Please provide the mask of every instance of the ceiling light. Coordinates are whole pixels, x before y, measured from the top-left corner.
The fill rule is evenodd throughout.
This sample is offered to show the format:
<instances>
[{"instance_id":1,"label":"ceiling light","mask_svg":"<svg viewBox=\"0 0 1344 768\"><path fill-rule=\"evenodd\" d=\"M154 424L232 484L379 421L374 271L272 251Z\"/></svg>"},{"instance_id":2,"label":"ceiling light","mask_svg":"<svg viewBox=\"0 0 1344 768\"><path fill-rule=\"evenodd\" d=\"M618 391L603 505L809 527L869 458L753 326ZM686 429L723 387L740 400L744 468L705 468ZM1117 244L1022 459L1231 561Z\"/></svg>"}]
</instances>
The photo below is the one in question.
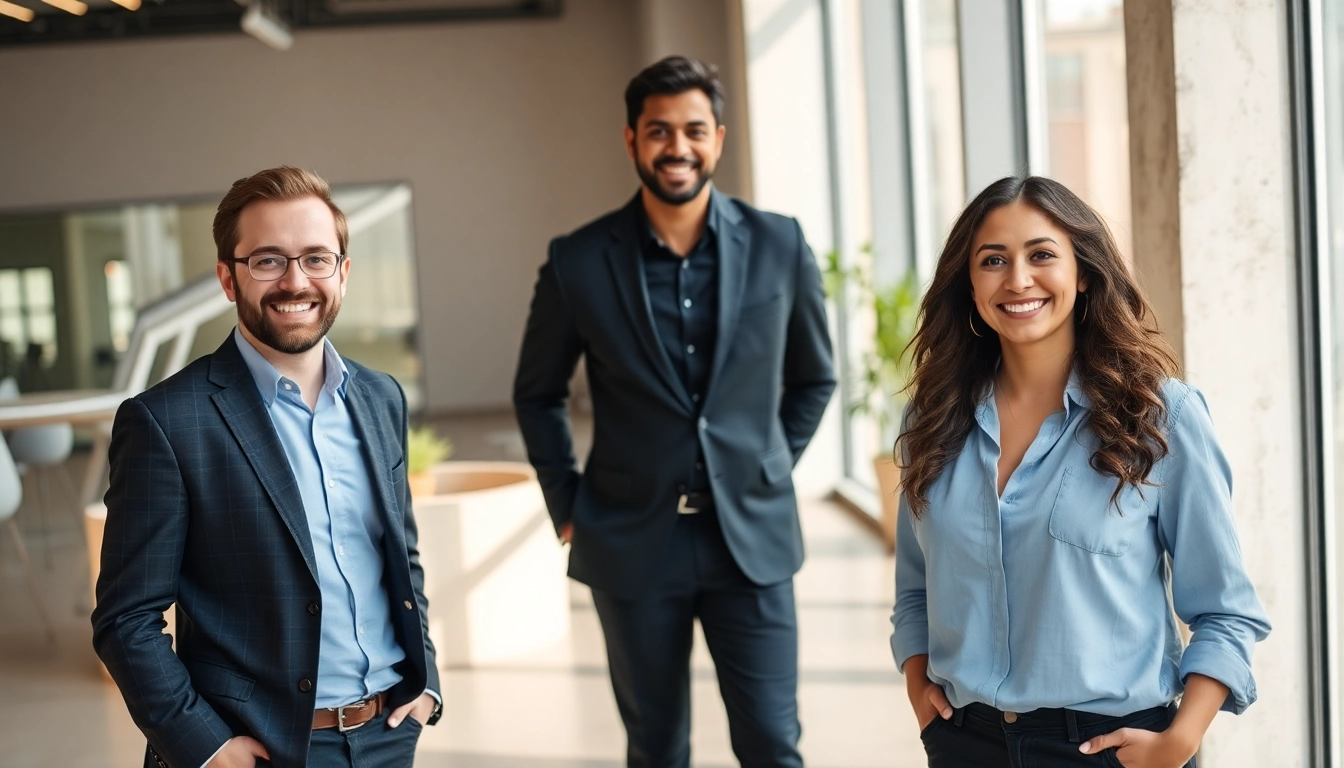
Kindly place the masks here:
<instances>
[{"instance_id":1,"label":"ceiling light","mask_svg":"<svg viewBox=\"0 0 1344 768\"><path fill-rule=\"evenodd\" d=\"M247 8L241 19L241 29L263 43L277 50L287 50L293 45L293 33L288 25L263 7L263 3L254 0Z\"/></svg>"},{"instance_id":2,"label":"ceiling light","mask_svg":"<svg viewBox=\"0 0 1344 768\"><path fill-rule=\"evenodd\" d=\"M87 12L88 6L80 0L41 0L47 4L77 16L82 16Z\"/></svg>"},{"instance_id":3,"label":"ceiling light","mask_svg":"<svg viewBox=\"0 0 1344 768\"><path fill-rule=\"evenodd\" d=\"M114 0L112 1L128 10L134 11L139 9L141 5L141 0Z\"/></svg>"},{"instance_id":4,"label":"ceiling light","mask_svg":"<svg viewBox=\"0 0 1344 768\"><path fill-rule=\"evenodd\" d=\"M13 3L6 0L0 0L0 15L7 16L25 22L30 22L34 17L34 12L30 9Z\"/></svg>"}]
</instances>

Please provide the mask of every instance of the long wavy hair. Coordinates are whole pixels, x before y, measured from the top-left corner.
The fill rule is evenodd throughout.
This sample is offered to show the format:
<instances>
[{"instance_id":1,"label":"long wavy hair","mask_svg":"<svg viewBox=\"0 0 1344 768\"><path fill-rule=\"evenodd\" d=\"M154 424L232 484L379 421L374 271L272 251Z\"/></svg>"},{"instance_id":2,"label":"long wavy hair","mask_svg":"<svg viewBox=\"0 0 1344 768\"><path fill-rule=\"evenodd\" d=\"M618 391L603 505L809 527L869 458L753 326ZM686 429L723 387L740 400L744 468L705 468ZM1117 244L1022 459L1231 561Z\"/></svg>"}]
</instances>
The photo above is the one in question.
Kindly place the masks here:
<instances>
[{"instance_id":1,"label":"long wavy hair","mask_svg":"<svg viewBox=\"0 0 1344 768\"><path fill-rule=\"evenodd\" d=\"M998 334L982 322L983 330L971 331L974 308L969 270L974 237L990 211L1020 201L1038 209L1069 235L1087 291L1078 298L1087 309L1084 317L1074 305L1075 343L1072 366L1092 404L1086 425L1101 443L1089 460L1096 471L1118 479L1110 502L1115 505L1125 485L1141 486L1168 448L1163 432L1165 409L1159 393L1164 382L1178 370L1174 354L1157 329L1150 304L1131 275L1106 225L1086 203L1057 181L1041 177L1008 177L992 183L969 204L952 228L938 262L934 278L921 303L916 333L911 341L913 376L909 385L910 415L896 443L896 457L902 464L902 486L913 514L918 517L927 512L929 490L948 463L960 452L973 425L976 406L990 391L1000 353Z\"/></svg>"}]
</instances>

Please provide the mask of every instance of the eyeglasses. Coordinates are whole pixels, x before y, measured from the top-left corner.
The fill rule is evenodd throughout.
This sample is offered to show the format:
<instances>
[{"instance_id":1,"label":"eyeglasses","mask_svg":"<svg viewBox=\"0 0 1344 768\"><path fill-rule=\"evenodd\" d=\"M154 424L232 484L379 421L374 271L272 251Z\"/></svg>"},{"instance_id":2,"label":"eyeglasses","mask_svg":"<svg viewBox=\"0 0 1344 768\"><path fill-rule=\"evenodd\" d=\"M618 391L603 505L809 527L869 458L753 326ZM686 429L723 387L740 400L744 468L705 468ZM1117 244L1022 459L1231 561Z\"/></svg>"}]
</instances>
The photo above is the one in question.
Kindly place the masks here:
<instances>
[{"instance_id":1,"label":"eyeglasses","mask_svg":"<svg viewBox=\"0 0 1344 768\"><path fill-rule=\"evenodd\" d=\"M272 253L259 253L246 258L234 258L233 262L246 263L251 277L258 281L276 281L287 273L290 262L297 261L302 272L311 279L324 279L333 276L344 255L326 251L316 251L293 257Z\"/></svg>"}]
</instances>

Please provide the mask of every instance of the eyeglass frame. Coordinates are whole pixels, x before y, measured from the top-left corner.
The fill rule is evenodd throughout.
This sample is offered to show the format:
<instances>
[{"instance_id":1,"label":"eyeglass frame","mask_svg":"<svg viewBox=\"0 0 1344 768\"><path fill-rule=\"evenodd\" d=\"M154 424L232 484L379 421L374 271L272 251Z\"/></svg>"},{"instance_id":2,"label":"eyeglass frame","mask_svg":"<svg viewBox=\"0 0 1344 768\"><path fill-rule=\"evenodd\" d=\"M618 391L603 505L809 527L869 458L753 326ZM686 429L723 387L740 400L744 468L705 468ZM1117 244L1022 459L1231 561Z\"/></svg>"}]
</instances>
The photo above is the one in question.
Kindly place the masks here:
<instances>
[{"instance_id":1,"label":"eyeglass frame","mask_svg":"<svg viewBox=\"0 0 1344 768\"><path fill-rule=\"evenodd\" d=\"M335 276L339 270L342 262L349 256L344 253L324 250L322 251L312 251L296 256L290 256L280 253L271 252L257 253L247 257L233 257L229 260L233 263L243 263L247 265L248 273L251 278L259 282L275 282L288 275L290 263L298 261L301 273L310 279L319 280L329 279ZM260 256L266 256L282 258L287 261L284 270L273 278L258 278L252 273L250 263L251 259ZM308 273L301 262L303 258L319 254L327 254L329 253L338 257L330 275L316 277Z\"/></svg>"}]
</instances>

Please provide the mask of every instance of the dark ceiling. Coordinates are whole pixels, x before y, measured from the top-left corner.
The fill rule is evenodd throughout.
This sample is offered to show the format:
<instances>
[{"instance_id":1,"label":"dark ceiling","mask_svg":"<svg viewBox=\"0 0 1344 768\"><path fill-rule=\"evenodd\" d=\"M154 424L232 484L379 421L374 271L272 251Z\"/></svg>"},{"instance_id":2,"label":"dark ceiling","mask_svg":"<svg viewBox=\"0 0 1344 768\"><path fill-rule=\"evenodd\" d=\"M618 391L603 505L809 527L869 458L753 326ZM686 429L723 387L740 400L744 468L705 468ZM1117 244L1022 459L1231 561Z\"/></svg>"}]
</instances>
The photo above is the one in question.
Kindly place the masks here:
<instances>
[{"instance_id":1,"label":"dark ceiling","mask_svg":"<svg viewBox=\"0 0 1344 768\"><path fill-rule=\"evenodd\" d=\"M81 17L34 0L11 0L36 12L31 23L0 16L0 47L55 43L67 43L206 33L241 33L240 23L245 7L237 0L144 0L139 10L131 11L105 0L88 0L89 10ZM555 17L561 13L563 0L265 0L271 12L295 30L307 28Z\"/></svg>"}]
</instances>

